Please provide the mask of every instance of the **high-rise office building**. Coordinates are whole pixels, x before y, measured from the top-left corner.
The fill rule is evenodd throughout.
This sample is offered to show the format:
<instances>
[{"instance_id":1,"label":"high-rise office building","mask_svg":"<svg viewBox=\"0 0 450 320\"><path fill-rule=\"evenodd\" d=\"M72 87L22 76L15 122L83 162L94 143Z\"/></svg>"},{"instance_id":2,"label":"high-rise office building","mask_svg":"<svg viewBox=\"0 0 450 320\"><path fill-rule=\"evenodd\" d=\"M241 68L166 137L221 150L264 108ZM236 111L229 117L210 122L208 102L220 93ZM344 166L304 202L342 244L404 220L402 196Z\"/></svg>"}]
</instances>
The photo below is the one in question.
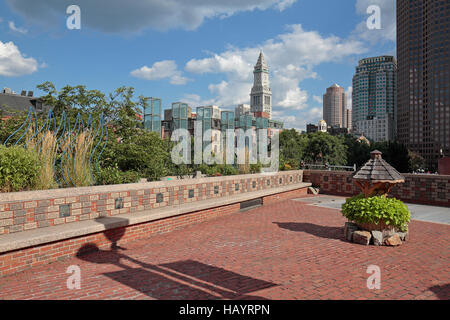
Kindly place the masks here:
<instances>
[{"instance_id":1,"label":"high-rise office building","mask_svg":"<svg viewBox=\"0 0 450 320\"><path fill-rule=\"evenodd\" d=\"M352 109L348 109L348 107L345 112L345 117L346 127L350 132L352 129Z\"/></svg>"},{"instance_id":2,"label":"high-rise office building","mask_svg":"<svg viewBox=\"0 0 450 320\"><path fill-rule=\"evenodd\" d=\"M328 88L327 88L326 92L323 97L323 116L325 121L328 125L343 128L347 127L346 122L346 96L345 89L336 84L335 84Z\"/></svg>"},{"instance_id":3,"label":"high-rise office building","mask_svg":"<svg viewBox=\"0 0 450 320\"><path fill-rule=\"evenodd\" d=\"M394 57L390 56L380 56L360 60L353 78L352 109L352 128L356 133L361 134L375 141L388 141L395 139L395 124L397 104L396 98L397 92L397 63Z\"/></svg>"},{"instance_id":4,"label":"high-rise office building","mask_svg":"<svg viewBox=\"0 0 450 320\"><path fill-rule=\"evenodd\" d=\"M162 108L161 99L157 98L149 97L151 98L147 98L147 104L144 108L143 113L144 114L143 118L144 128L150 131L156 132L161 136L161 110Z\"/></svg>"},{"instance_id":5,"label":"high-rise office building","mask_svg":"<svg viewBox=\"0 0 450 320\"><path fill-rule=\"evenodd\" d=\"M443 155L450 156L450 70L449 57L450 5L449 1L435 0L397 0L397 47L398 69L398 119L397 124L399 141L407 145L409 149L422 155L426 161L429 168L435 170L442 150Z\"/></svg>"},{"instance_id":6,"label":"high-rise office building","mask_svg":"<svg viewBox=\"0 0 450 320\"><path fill-rule=\"evenodd\" d=\"M251 108L250 105L246 104L239 104L235 109L235 117L237 118L241 116L242 115L249 114L251 112Z\"/></svg>"},{"instance_id":7,"label":"high-rise office building","mask_svg":"<svg viewBox=\"0 0 450 320\"><path fill-rule=\"evenodd\" d=\"M202 126L203 148L204 148L211 144L211 149L216 155L221 149L222 136L221 127L221 111L219 107L211 105L212 106L203 106L197 108L197 115L196 120L202 122Z\"/></svg>"},{"instance_id":8,"label":"high-rise office building","mask_svg":"<svg viewBox=\"0 0 450 320\"><path fill-rule=\"evenodd\" d=\"M269 70L268 66L265 61L263 53L261 52L258 59L257 63L254 68L254 84L250 94L251 100L251 113L267 114L268 119L271 119L272 115L272 92L270 87L269 74Z\"/></svg>"}]
</instances>

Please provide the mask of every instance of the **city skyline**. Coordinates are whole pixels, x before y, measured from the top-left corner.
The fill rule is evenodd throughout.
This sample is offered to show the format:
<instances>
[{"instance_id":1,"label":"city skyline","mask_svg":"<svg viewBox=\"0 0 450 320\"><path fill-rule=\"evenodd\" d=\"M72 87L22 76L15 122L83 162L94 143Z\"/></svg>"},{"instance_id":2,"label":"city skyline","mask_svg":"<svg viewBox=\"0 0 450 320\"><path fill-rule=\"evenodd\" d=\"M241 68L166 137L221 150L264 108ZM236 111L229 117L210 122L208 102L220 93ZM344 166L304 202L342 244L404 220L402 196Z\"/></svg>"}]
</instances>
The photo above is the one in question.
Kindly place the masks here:
<instances>
[{"instance_id":1,"label":"city skyline","mask_svg":"<svg viewBox=\"0 0 450 320\"><path fill-rule=\"evenodd\" d=\"M11 53L9 59L0 61L0 66L8 62L9 68L0 68L0 85L17 91L32 90L39 95L36 85L45 81L51 81L57 86L84 84L89 88L109 92L122 85L134 87L137 94L162 98L163 109L170 108L172 101L186 101L193 107L215 104L225 110L233 110L239 104L249 104L255 60L262 50L269 66L273 99L273 118L284 121L285 127L305 130L307 123L317 123L322 117L322 91L333 83L340 83L351 97L351 80L356 62L364 57L386 54L395 55L395 8L390 1L356 1L343 4L326 1L327 6L310 2L266 0L255 6L251 0L229 6L199 4L196 13L197 22L184 19L159 21L160 25L137 19L135 23L113 25L107 21L115 12L104 13L93 5L79 1L81 12L81 30L68 30L65 25L67 14L58 7L45 12L37 3L34 11L42 13L40 22L28 13L21 1L0 1L0 50ZM369 16L365 11L370 4L379 4L383 21L381 30L367 30L366 21ZM317 11L327 17L327 25L317 20ZM144 6L154 9L155 3L146 0ZM101 19L94 20L91 13L95 10ZM44 26L43 21L50 16L54 18ZM171 18L169 9L163 18ZM23 64L14 65L17 60Z\"/></svg>"}]
</instances>

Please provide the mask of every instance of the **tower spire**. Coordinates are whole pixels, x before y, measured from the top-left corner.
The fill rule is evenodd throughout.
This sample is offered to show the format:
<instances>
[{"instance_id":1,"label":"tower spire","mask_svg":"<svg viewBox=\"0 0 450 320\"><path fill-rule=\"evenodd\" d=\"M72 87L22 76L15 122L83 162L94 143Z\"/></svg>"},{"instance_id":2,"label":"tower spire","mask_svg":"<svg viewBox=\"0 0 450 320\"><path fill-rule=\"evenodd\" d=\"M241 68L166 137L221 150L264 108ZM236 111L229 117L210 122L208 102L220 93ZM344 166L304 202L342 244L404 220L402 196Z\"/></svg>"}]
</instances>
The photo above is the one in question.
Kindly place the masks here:
<instances>
[{"instance_id":1,"label":"tower spire","mask_svg":"<svg viewBox=\"0 0 450 320\"><path fill-rule=\"evenodd\" d=\"M267 67L267 65L265 61L264 55L262 51L261 50L259 56L256 66L260 66Z\"/></svg>"},{"instance_id":2,"label":"tower spire","mask_svg":"<svg viewBox=\"0 0 450 320\"><path fill-rule=\"evenodd\" d=\"M261 50L256 64L254 68L254 84L252 90L250 94L251 98L251 109L253 113L257 113L261 115L265 114L270 120L272 113L272 93L270 88L269 73L269 69L262 51Z\"/></svg>"}]
</instances>

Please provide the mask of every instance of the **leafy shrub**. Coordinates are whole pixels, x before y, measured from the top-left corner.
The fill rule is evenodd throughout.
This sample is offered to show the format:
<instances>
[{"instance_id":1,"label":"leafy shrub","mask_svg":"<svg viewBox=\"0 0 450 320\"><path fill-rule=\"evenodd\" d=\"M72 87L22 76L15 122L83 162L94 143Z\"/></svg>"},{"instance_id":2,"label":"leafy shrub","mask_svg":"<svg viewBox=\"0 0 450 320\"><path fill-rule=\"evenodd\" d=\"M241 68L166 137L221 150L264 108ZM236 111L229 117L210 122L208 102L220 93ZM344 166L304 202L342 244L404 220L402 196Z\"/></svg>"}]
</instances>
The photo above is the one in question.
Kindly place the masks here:
<instances>
[{"instance_id":1,"label":"leafy shrub","mask_svg":"<svg viewBox=\"0 0 450 320\"><path fill-rule=\"evenodd\" d=\"M167 174L170 167L171 159L166 144L155 132L137 131L131 136L122 139L120 143L113 139L109 139L107 146L101 157L100 166L105 168L112 167L116 167L124 172L132 171L137 172L143 177L147 178L151 181L156 181Z\"/></svg>"},{"instance_id":2,"label":"leafy shrub","mask_svg":"<svg viewBox=\"0 0 450 320\"><path fill-rule=\"evenodd\" d=\"M254 174L259 173L261 173L261 169L262 167L261 163L258 162L257 164L251 164L250 167L250 173Z\"/></svg>"},{"instance_id":3,"label":"leafy shrub","mask_svg":"<svg viewBox=\"0 0 450 320\"><path fill-rule=\"evenodd\" d=\"M231 165L224 165L220 167L220 173L225 176L237 175L239 173L237 169Z\"/></svg>"},{"instance_id":4,"label":"leafy shrub","mask_svg":"<svg viewBox=\"0 0 450 320\"><path fill-rule=\"evenodd\" d=\"M342 206L342 213L348 220L360 223L373 223L377 224L383 221L386 225L390 225L395 227L402 231L406 231L408 222L410 221L410 213L408 207L400 200L393 198L387 198L384 196L375 196L366 198L361 193L360 195L347 199L345 203Z\"/></svg>"},{"instance_id":5,"label":"leafy shrub","mask_svg":"<svg viewBox=\"0 0 450 320\"><path fill-rule=\"evenodd\" d=\"M96 185L109 185L118 184L135 183L139 181L140 177L138 173L131 171L124 172L115 167L110 167L106 168L100 169L97 175L96 180Z\"/></svg>"},{"instance_id":6,"label":"leafy shrub","mask_svg":"<svg viewBox=\"0 0 450 320\"><path fill-rule=\"evenodd\" d=\"M12 192L29 190L34 189L38 181L41 165L38 157L36 153L19 146L8 147L0 146L0 188L1 192Z\"/></svg>"}]
</instances>

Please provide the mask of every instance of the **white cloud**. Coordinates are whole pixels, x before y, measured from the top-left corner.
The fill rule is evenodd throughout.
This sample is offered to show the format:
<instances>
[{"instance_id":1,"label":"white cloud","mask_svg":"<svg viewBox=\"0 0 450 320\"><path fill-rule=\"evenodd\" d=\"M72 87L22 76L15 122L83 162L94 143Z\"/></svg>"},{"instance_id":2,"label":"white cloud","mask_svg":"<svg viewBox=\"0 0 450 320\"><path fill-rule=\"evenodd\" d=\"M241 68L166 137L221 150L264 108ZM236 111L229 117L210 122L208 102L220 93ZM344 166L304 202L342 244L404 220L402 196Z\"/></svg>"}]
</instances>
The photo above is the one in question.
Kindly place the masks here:
<instances>
[{"instance_id":1,"label":"white cloud","mask_svg":"<svg viewBox=\"0 0 450 320\"><path fill-rule=\"evenodd\" d=\"M373 44L374 44L380 41L389 41L396 42L396 1L392 0L356 0L356 12L363 17L363 21L359 23L353 33L358 38L368 41ZM376 5L380 7L381 11L381 29L377 30L377 29L370 30L367 26L367 19L371 16L367 12L368 7L372 5Z\"/></svg>"},{"instance_id":2,"label":"white cloud","mask_svg":"<svg viewBox=\"0 0 450 320\"><path fill-rule=\"evenodd\" d=\"M131 75L137 78L148 80L153 80L170 79L170 83L176 85L182 85L186 84L189 80L188 78L182 76L182 73L178 69L175 61L171 60L165 60L156 62L150 67L145 65L138 69L131 71Z\"/></svg>"},{"instance_id":3,"label":"white cloud","mask_svg":"<svg viewBox=\"0 0 450 320\"><path fill-rule=\"evenodd\" d=\"M284 109L299 110L307 108L308 93L300 87L300 82L306 79L314 79L318 77L317 73L313 70L315 66L325 62L335 62L349 56L362 53L366 51L362 43L356 40L347 40L332 36L325 37L314 31L305 31L301 25L290 25L286 33L278 35L275 39L270 39L258 46L244 48L230 47L222 53L213 53L208 57L200 59L191 59L185 66L186 71L199 74L212 73L224 74L226 78L219 83L209 85L210 92L216 95L215 101L218 106L227 106L242 103L249 103L249 96L253 78L253 68L261 49L264 53L265 57L271 71L271 82L274 110L278 108Z\"/></svg>"},{"instance_id":4,"label":"white cloud","mask_svg":"<svg viewBox=\"0 0 450 320\"><path fill-rule=\"evenodd\" d=\"M199 0L192 1L182 0L128 0L125 6L122 0L79 0L75 3L81 8L82 22L85 26L108 33L127 32L137 32L149 28L164 30L178 28L193 30L200 26L205 19L220 18L226 18L236 13L246 11L274 9L282 11L293 4L296 0ZM42 0L38 1L20 0L6 0L13 10L33 22L48 25L55 25L60 22L61 17L66 17L66 8L73 3L73 0Z\"/></svg>"},{"instance_id":5,"label":"white cloud","mask_svg":"<svg viewBox=\"0 0 450 320\"><path fill-rule=\"evenodd\" d=\"M205 106L214 104L214 100L210 99L211 100L203 100L200 95L190 93L192 94L186 94L178 100L189 104L193 109L193 112L195 112L195 108L199 106Z\"/></svg>"},{"instance_id":6,"label":"white cloud","mask_svg":"<svg viewBox=\"0 0 450 320\"><path fill-rule=\"evenodd\" d=\"M314 101L320 104L323 104L323 98L322 96L318 96L314 95L313 98Z\"/></svg>"},{"instance_id":7,"label":"white cloud","mask_svg":"<svg viewBox=\"0 0 450 320\"><path fill-rule=\"evenodd\" d=\"M284 11L285 9L289 7L297 1L295 0L282 0L276 5L277 7L280 11Z\"/></svg>"},{"instance_id":8,"label":"white cloud","mask_svg":"<svg viewBox=\"0 0 450 320\"><path fill-rule=\"evenodd\" d=\"M311 107L313 108L302 110L296 111L292 114L286 115L284 111L274 111L273 117L284 122L284 128L288 129L292 129L292 128L296 129L300 131L305 130L307 124L311 123L316 124L322 119L322 108L316 107Z\"/></svg>"},{"instance_id":9,"label":"white cloud","mask_svg":"<svg viewBox=\"0 0 450 320\"><path fill-rule=\"evenodd\" d=\"M29 31L24 28L18 27L16 27L14 22L13 21L9 21L8 25L10 29L10 30L23 34L27 34L28 32Z\"/></svg>"},{"instance_id":10,"label":"white cloud","mask_svg":"<svg viewBox=\"0 0 450 320\"><path fill-rule=\"evenodd\" d=\"M38 70L38 64L36 60L31 57L27 58L21 53L16 45L12 42L8 42L4 43L0 41L0 76L5 76L9 77L20 76L33 73Z\"/></svg>"}]
</instances>

